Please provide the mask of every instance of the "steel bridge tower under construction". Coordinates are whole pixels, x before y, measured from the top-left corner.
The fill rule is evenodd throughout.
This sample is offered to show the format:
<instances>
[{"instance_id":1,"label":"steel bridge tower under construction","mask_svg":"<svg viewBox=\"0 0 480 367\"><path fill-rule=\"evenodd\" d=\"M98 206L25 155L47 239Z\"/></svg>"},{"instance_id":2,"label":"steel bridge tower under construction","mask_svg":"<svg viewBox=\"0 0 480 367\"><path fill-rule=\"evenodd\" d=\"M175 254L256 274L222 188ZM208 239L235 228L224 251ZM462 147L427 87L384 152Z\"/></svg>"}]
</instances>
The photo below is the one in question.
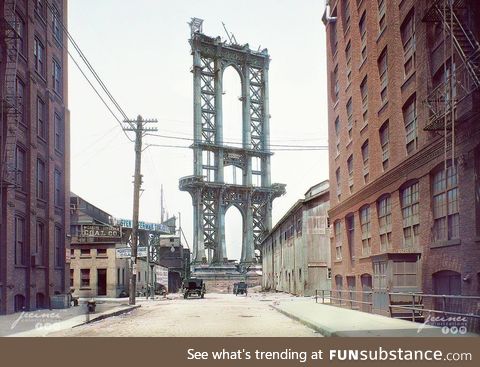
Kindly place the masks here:
<instances>
[{"instance_id":1,"label":"steel bridge tower under construction","mask_svg":"<svg viewBox=\"0 0 480 367\"><path fill-rule=\"evenodd\" d=\"M268 69L270 60L267 49L260 51L251 50L248 44L238 45L234 37L230 37L230 42L222 41L220 37L213 38L203 34L202 27L203 20L194 17L190 23L191 31L190 45L193 57L194 119L194 142L192 146L194 153L194 175L181 178L179 184L180 189L191 194L194 211L193 252L193 265L212 268L224 267L229 263L226 251L225 234L225 213L231 205L237 207L242 216L243 232L240 268L244 269L255 264L261 264L259 260L260 242L272 227L272 201L285 193L285 184L272 184L270 162L272 154L270 150L270 129ZM223 71L231 66L237 71L241 78L242 124L242 141L238 146L225 144L223 131L222 92ZM242 172L241 183L226 183L224 177L224 168L232 166Z\"/></svg>"}]
</instances>

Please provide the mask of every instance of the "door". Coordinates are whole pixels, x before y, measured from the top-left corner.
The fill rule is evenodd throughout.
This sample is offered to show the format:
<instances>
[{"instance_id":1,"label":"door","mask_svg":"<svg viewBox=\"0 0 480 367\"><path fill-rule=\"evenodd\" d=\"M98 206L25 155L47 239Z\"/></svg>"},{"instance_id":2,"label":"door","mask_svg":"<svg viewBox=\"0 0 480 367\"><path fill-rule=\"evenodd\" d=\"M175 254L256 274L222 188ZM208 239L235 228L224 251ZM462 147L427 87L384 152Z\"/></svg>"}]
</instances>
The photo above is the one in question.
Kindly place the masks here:
<instances>
[{"instance_id":1,"label":"door","mask_svg":"<svg viewBox=\"0 0 480 367\"><path fill-rule=\"evenodd\" d=\"M440 271L433 274L433 283L434 293L437 295L461 295L461 277L460 273L453 271L447 270L443 270L445 271ZM462 312L462 302L460 299L450 298L435 298L434 305L436 310L448 311L453 312Z\"/></svg>"},{"instance_id":2,"label":"door","mask_svg":"<svg viewBox=\"0 0 480 367\"><path fill-rule=\"evenodd\" d=\"M97 295L100 296L106 296L107 294L107 276L106 269L97 269Z\"/></svg>"},{"instance_id":3,"label":"door","mask_svg":"<svg viewBox=\"0 0 480 367\"><path fill-rule=\"evenodd\" d=\"M369 303L373 302L372 301L372 294L366 292L371 292L372 290L372 276L369 274L362 274L361 277L362 293L362 301L366 303L362 303L362 311L366 312L370 312L372 311L372 307Z\"/></svg>"},{"instance_id":4,"label":"door","mask_svg":"<svg viewBox=\"0 0 480 367\"><path fill-rule=\"evenodd\" d=\"M348 298L350 301L350 308L354 308L356 309L358 305L355 301L356 301L356 280L355 276L348 276L346 277L347 281L348 293Z\"/></svg>"},{"instance_id":5,"label":"door","mask_svg":"<svg viewBox=\"0 0 480 367\"><path fill-rule=\"evenodd\" d=\"M373 268L374 272L373 279L373 286L374 292L372 296L373 308L373 313L386 314L389 312L389 307L387 283L387 261L379 261L373 263Z\"/></svg>"}]
</instances>

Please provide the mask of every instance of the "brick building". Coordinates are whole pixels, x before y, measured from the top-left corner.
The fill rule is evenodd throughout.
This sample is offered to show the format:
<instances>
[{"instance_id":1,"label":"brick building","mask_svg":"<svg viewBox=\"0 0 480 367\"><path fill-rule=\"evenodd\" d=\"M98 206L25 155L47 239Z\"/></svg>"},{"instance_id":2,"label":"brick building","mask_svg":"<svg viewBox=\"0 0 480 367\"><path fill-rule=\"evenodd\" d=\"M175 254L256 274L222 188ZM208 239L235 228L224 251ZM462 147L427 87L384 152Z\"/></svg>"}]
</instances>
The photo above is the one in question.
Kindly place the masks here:
<instances>
[{"instance_id":1,"label":"brick building","mask_svg":"<svg viewBox=\"0 0 480 367\"><path fill-rule=\"evenodd\" d=\"M69 119L67 85L67 40L63 33L62 25L67 25L67 0L36 1L18 0L5 0L0 3L0 56L1 104L0 147L1 152L0 203L0 314L49 307L51 296L68 292L68 268L64 251L68 249L69 209Z\"/></svg>"},{"instance_id":2,"label":"brick building","mask_svg":"<svg viewBox=\"0 0 480 367\"><path fill-rule=\"evenodd\" d=\"M287 292L294 294L309 296L314 295L316 290L328 290L331 286L331 273L330 240L328 227L329 191L328 181L324 181L312 187L305 193L305 197L297 201L279 221L262 242L262 289Z\"/></svg>"},{"instance_id":3,"label":"brick building","mask_svg":"<svg viewBox=\"0 0 480 367\"><path fill-rule=\"evenodd\" d=\"M329 214L332 227L332 280L334 288L361 291L377 290L373 300L373 312L387 312L387 291L417 291L432 294L478 295L480 288L480 120L479 110L480 62L480 2L471 0L453 1L453 12L448 1L440 0L417 1L409 0L329 0L323 18L327 33L328 103L331 203Z\"/></svg>"}]
</instances>

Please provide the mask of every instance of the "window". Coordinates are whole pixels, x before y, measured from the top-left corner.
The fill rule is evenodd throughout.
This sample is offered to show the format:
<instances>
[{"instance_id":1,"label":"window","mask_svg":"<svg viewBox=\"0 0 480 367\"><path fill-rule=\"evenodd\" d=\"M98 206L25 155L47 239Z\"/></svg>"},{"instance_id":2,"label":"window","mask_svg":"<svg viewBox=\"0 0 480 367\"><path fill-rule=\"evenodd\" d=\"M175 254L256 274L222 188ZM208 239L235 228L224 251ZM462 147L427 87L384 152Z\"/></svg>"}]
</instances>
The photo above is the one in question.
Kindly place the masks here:
<instances>
[{"instance_id":1,"label":"window","mask_svg":"<svg viewBox=\"0 0 480 367\"><path fill-rule=\"evenodd\" d=\"M47 124L46 123L46 109L45 102L39 97L37 97L37 135L43 139L46 139L47 134L46 129Z\"/></svg>"},{"instance_id":2,"label":"window","mask_svg":"<svg viewBox=\"0 0 480 367\"><path fill-rule=\"evenodd\" d=\"M378 9L379 29L379 33L382 34L386 27L386 0L378 0Z\"/></svg>"},{"instance_id":3,"label":"window","mask_svg":"<svg viewBox=\"0 0 480 367\"><path fill-rule=\"evenodd\" d=\"M366 206L360 209L360 218L362 237L362 255L365 256L370 255L371 251L371 229L370 207Z\"/></svg>"},{"instance_id":4,"label":"window","mask_svg":"<svg viewBox=\"0 0 480 367\"><path fill-rule=\"evenodd\" d=\"M37 198L41 199L45 199L46 198L46 194L45 190L46 186L46 179L45 164L41 159L37 159L37 183L36 187L37 193Z\"/></svg>"},{"instance_id":5,"label":"window","mask_svg":"<svg viewBox=\"0 0 480 367\"><path fill-rule=\"evenodd\" d=\"M103 257L107 256L107 249L99 249L101 248L97 249L97 256Z\"/></svg>"},{"instance_id":6,"label":"window","mask_svg":"<svg viewBox=\"0 0 480 367\"><path fill-rule=\"evenodd\" d=\"M80 256L89 257L90 257L91 252L90 249L81 249L80 252Z\"/></svg>"},{"instance_id":7,"label":"window","mask_svg":"<svg viewBox=\"0 0 480 367\"><path fill-rule=\"evenodd\" d=\"M37 256L36 263L36 265L43 265L45 250L46 237L45 224L41 222L37 222L36 231L36 239L35 252Z\"/></svg>"},{"instance_id":8,"label":"window","mask_svg":"<svg viewBox=\"0 0 480 367\"><path fill-rule=\"evenodd\" d=\"M64 127L63 120L59 114L55 113L54 116L54 129L55 133L54 142L54 146L57 151L62 152L63 150L63 145Z\"/></svg>"},{"instance_id":9,"label":"window","mask_svg":"<svg viewBox=\"0 0 480 367\"><path fill-rule=\"evenodd\" d=\"M380 252L386 252L391 246L391 199L390 195L386 195L388 196L384 196L378 200L378 208L377 206L378 214L379 227L380 241Z\"/></svg>"},{"instance_id":10,"label":"window","mask_svg":"<svg viewBox=\"0 0 480 367\"><path fill-rule=\"evenodd\" d=\"M418 240L419 234L419 184L416 182L404 188L401 192L401 203L403 223L403 247L417 247L419 244Z\"/></svg>"},{"instance_id":11,"label":"window","mask_svg":"<svg viewBox=\"0 0 480 367\"><path fill-rule=\"evenodd\" d=\"M15 216L14 225L14 259L15 265L26 265L25 232L25 219L19 216Z\"/></svg>"},{"instance_id":12,"label":"window","mask_svg":"<svg viewBox=\"0 0 480 367\"><path fill-rule=\"evenodd\" d=\"M387 93L388 81L388 55L387 48L385 48L382 52L378 60L378 66L380 79L381 89L380 87L381 93L381 98L382 102L386 102L388 97Z\"/></svg>"},{"instance_id":13,"label":"window","mask_svg":"<svg viewBox=\"0 0 480 367\"><path fill-rule=\"evenodd\" d=\"M40 75L45 78L45 48L43 44L39 39L35 37L34 42L34 59L35 71Z\"/></svg>"},{"instance_id":14,"label":"window","mask_svg":"<svg viewBox=\"0 0 480 367\"><path fill-rule=\"evenodd\" d=\"M347 65L349 65L351 60L351 41L349 40L346 46L345 53L346 57L346 61Z\"/></svg>"},{"instance_id":15,"label":"window","mask_svg":"<svg viewBox=\"0 0 480 367\"><path fill-rule=\"evenodd\" d=\"M381 127L379 130L381 148L382 150L382 164L383 170L384 170L388 169L389 157L389 124L388 119Z\"/></svg>"},{"instance_id":16,"label":"window","mask_svg":"<svg viewBox=\"0 0 480 367\"><path fill-rule=\"evenodd\" d=\"M331 22L330 35L330 43L332 56L336 55L338 43L337 34L337 23L335 22Z\"/></svg>"},{"instance_id":17,"label":"window","mask_svg":"<svg viewBox=\"0 0 480 367\"><path fill-rule=\"evenodd\" d=\"M403 109L403 115L405 127L406 141L406 146L407 154L411 154L413 152L417 149L417 126L416 103L416 97L414 94L405 105Z\"/></svg>"},{"instance_id":18,"label":"window","mask_svg":"<svg viewBox=\"0 0 480 367\"><path fill-rule=\"evenodd\" d=\"M74 269L70 269L70 287L74 287Z\"/></svg>"},{"instance_id":19,"label":"window","mask_svg":"<svg viewBox=\"0 0 480 367\"><path fill-rule=\"evenodd\" d=\"M329 267L327 267L327 279L331 279L332 271L331 273L331 268Z\"/></svg>"},{"instance_id":20,"label":"window","mask_svg":"<svg viewBox=\"0 0 480 367\"><path fill-rule=\"evenodd\" d=\"M346 217L346 219L347 237L349 250L350 252L350 256L351 260L355 260L355 225L354 216L355 215L351 214Z\"/></svg>"},{"instance_id":21,"label":"window","mask_svg":"<svg viewBox=\"0 0 480 367\"><path fill-rule=\"evenodd\" d=\"M336 155L337 157L340 153L340 122L339 117L338 115L335 121L335 127L336 145Z\"/></svg>"},{"instance_id":22,"label":"window","mask_svg":"<svg viewBox=\"0 0 480 367\"><path fill-rule=\"evenodd\" d=\"M86 288L90 287L90 269L81 269L80 272L81 272L80 287L82 288Z\"/></svg>"},{"instance_id":23,"label":"window","mask_svg":"<svg viewBox=\"0 0 480 367\"><path fill-rule=\"evenodd\" d=\"M63 191L62 176L61 172L56 169L55 168L54 175L54 203L56 206L63 207L63 203L64 201L62 195L63 197Z\"/></svg>"},{"instance_id":24,"label":"window","mask_svg":"<svg viewBox=\"0 0 480 367\"><path fill-rule=\"evenodd\" d=\"M55 266L58 267L63 267L64 263L64 259L65 257L63 249L64 249L64 242L62 236L62 228L58 226L55 226L54 235L54 241L55 249L54 247L55 257Z\"/></svg>"},{"instance_id":25,"label":"window","mask_svg":"<svg viewBox=\"0 0 480 367\"><path fill-rule=\"evenodd\" d=\"M368 183L369 177L369 145L368 138L364 143L361 148L363 164L363 172L364 180L365 184Z\"/></svg>"},{"instance_id":26,"label":"window","mask_svg":"<svg viewBox=\"0 0 480 367\"><path fill-rule=\"evenodd\" d=\"M366 111L368 108L368 93L367 76L365 76L365 77L361 83L360 86L360 90L362 101L362 107L363 111ZM367 122L365 118L364 119L365 124Z\"/></svg>"},{"instance_id":27,"label":"window","mask_svg":"<svg viewBox=\"0 0 480 367\"><path fill-rule=\"evenodd\" d=\"M62 95L62 70L60 65L54 58L53 60L53 71L52 75L53 87L54 90L57 94Z\"/></svg>"},{"instance_id":28,"label":"window","mask_svg":"<svg viewBox=\"0 0 480 367\"><path fill-rule=\"evenodd\" d=\"M62 29L60 12L58 10L53 4L52 6L52 32L55 39L56 40L60 43L62 42Z\"/></svg>"},{"instance_id":29,"label":"window","mask_svg":"<svg viewBox=\"0 0 480 367\"><path fill-rule=\"evenodd\" d=\"M16 25L15 23L16 28L15 30L17 35L17 39L16 44L18 52L23 55L26 55L26 51L25 28L25 22L18 12L17 14L16 12Z\"/></svg>"},{"instance_id":30,"label":"window","mask_svg":"<svg viewBox=\"0 0 480 367\"><path fill-rule=\"evenodd\" d=\"M70 254L71 258L74 258L75 256L75 251L72 247L72 249L70 249Z\"/></svg>"},{"instance_id":31,"label":"window","mask_svg":"<svg viewBox=\"0 0 480 367\"><path fill-rule=\"evenodd\" d=\"M404 53L404 62L405 76L408 76L414 70L415 66L415 31L414 8L408 14L405 19L401 26L401 35Z\"/></svg>"},{"instance_id":32,"label":"window","mask_svg":"<svg viewBox=\"0 0 480 367\"><path fill-rule=\"evenodd\" d=\"M36 0L35 9L35 10L39 16L40 15L44 20L46 17L46 9L45 0Z\"/></svg>"},{"instance_id":33,"label":"window","mask_svg":"<svg viewBox=\"0 0 480 367\"><path fill-rule=\"evenodd\" d=\"M417 262L395 261L393 263L393 287L405 287L409 288L417 286Z\"/></svg>"},{"instance_id":34,"label":"window","mask_svg":"<svg viewBox=\"0 0 480 367\"><path fill-rule=\"evenodd\" d=\"M353 111L352 102L352 98L350 97L348 101L346 106L347 116L347 122L349 138L351 139L352 137L353 117Z\"/></svg>"},{"instance_id":35,"label":"window","mask_svg":"<svg viewBox=\"0 0 480 367\"><path fill-rule=\"evenodd\" d=\"M333 100L336 102L338 100L339 92L339 86L338 69L338 65L337 65L334 70L333 75L333 81L334 89Z\"/></svg>"},{"instance_id":36,"label":"window","mask_svg":"<svg viewBox=\"0 0 480 367\"><path fill-rule=\"evenodd\" d=\"M345 33L349 28L350 26L350 0L343 0L342 6L343 22L343 27Z\"/></svg>"},{"instance_id":37,"label":"window","mask_svg":"<svg viewBox=\"0 0 480 367\"><path fill-rule=\"evenodd\" d=\"M334 224L335 241L336 257L337 261L342 259L342 238L343 240L341 221L337 220Z\"/></svg>"},{"instance_id":38,"label":"window","mask_svg":"<svg viewBox=\"0 0 480 367\"><path fill-rule=\"evenodd\" d=\"M352 193L353 189L353 172L354 168L353 163L353 154L349 156L349 157L347 160L347 166L349 178L349 184L350 190Z\"/></svg>"},{"instance_id":39,"label":"window","mask_svg":"<svg viewBox=\"0 0 480 367\"><path fill-rule=\"evenodd\" d=\"M432 180L433 206L433 213L434 225L433 227L434 241L450 240L459 238L459 218L458 199L459 195L458 188L458 178L456 164L447 166L446 175L444 167L433 174Z\"/></svg>"},{"instance_id":40,"label":"window","mask_svg":"<svg viewBox=\"0 0 480 367\"><path fill-rule=\"evenodd\" d=\"M18 146L17 145L15 155L15 178L16 188L21 191L25 191L26 187L26 154L24 149Z\"/></svg>"},{"instance_id":41,"label":"window","mask_svg":"<svg viewBox=\"0 0 480 367\"><path fill-rule=\"evenodd\" d=\"M16 95L15 106L17 110L19 119L19 121L24 124L27 122L24 120L25 112L25 85L21 79L17 77L16 82Z\"/></svg>"},{"instance_id":42,"label":"window","mask_svg":"<svg viewBox=\"0 0 480 367\"><path fill-rule=\"evenodd\" d=\"M336 172L336 176L337 192L337 196L339 197L341 193L341 179L340 168L337 168Z\"/></svg>"},{"instance_id":43,"label":"window","mask_svg":"<svg viewBox=\"0 0 480 367\"><path fill-rule=\"evenodd\" d=\"M359 24L359 28L361 39L361 64L367 57L367 49L366 24L366 11L364 11L360 19Z\"/></svg>"}]
</instances>

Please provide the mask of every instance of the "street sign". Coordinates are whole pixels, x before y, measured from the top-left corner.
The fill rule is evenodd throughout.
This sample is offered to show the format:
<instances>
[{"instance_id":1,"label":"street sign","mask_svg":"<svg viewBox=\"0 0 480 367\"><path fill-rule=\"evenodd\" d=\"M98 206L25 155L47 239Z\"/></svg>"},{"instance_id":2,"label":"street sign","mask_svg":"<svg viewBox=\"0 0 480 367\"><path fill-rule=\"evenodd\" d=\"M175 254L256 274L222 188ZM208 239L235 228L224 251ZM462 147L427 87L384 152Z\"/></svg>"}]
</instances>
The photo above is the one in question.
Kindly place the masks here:
<instances>
[{"instance_id":1,"label":"street sign","mask_svg":"<svg viewBox=\"0 0 480 367\"><path fill-rule=\"evenodd\" d=\"M116 251L116 257L117 259L130 258L131 256L131 248L129 247L125 247L123 248L117 248ZM147 257L148 248L146 247L138 247L137 250L137 258L140 258Z\"/></svg>"},{"instance_id":2,"label":"street sign","mask_svg":"<svg viewBox=\"0 0 480 367\"><path fill-rule=\"evenodd\" d=\"M121 239L121 226L95 225L81 225L80 237L88 237L111 238L116 238Z\"/></svg>"},{"instance_id":3,"label":"street sign","mask_svg":"<svg viewBox=\"0 0 480 367\"><path fill-rule=\"evenodd\" d=\"M139 227L137 227L141 230L153 231L154 232L171 233L170 228L167 226L163 224L146 222L142 221L139 221ZM128 228L132 228L132 220L128 219L118 219L118 221L121 227Z\"/></svg>"}]
</instances>

